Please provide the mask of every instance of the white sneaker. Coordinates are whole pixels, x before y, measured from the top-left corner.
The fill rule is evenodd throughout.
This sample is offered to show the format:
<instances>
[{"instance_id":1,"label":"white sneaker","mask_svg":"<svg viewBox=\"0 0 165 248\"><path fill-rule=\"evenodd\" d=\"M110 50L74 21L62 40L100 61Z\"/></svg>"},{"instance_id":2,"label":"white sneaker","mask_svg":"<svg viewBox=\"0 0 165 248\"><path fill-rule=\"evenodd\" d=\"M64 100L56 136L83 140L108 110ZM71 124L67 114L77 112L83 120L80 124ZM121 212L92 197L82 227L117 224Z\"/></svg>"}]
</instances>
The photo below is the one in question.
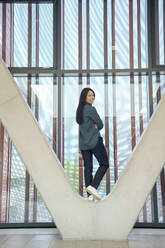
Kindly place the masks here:
<instances>
[{"instance_id":1,"label":"white sneaker","mask_svg":"<svg viewBox=\"0 0 165 248\"><path fill-rule=\"evenodd\" d=\"M94 199L93 195L89 195L88 200L88 201L92 202L90 201L94 201Z\"/></svg>"},{"instance_id":2,"label":"white sneaker","mask_svg":"<svg viewBox=\"0 0 165 248\"><path fill-rule=\"evenodd\" d=\"M101 200L101 198L96 189L90 185L86 188L86 189L88 193L92 194L95 199L100 200Z\"/></svg>"}]
</instances>

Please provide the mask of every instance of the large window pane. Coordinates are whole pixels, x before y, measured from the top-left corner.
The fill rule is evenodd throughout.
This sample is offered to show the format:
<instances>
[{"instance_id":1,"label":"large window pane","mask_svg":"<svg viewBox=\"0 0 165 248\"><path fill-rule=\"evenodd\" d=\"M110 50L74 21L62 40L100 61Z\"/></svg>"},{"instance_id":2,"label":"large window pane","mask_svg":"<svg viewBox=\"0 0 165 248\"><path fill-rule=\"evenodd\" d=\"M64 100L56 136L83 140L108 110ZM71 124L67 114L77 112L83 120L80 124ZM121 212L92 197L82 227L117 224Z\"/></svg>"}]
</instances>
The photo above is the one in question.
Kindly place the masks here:
<instances>
[{"instance_id":1,"label":"large window pane","mask_svg":"<svg viewBox=\"0 0 165 248\"><path fill-rule=\"evenodd\" d=\"M165 35L164 31L165 29L164 24L165 26L164 19L164 5L163 7L164 1L162 0L157 1L159 2L159 7L158 5L159 11L159 35L158 33L159 37L159 62L160 64L164 64L165 62L165 55L164 57L165 53L164 51L165 49L164 45L165 43Z\"/></svg>"},{"instance_id":2,"label":"large window pane","mask_svg":"<svg viewBox=\"0 0 165 248\"><path fill-rule=\"evenodd\" d=\"M145 0L141 0L139 1L140 3L140 19L141 31L140 35L141 39L140 44L141 42L141 67L144 68L148 67L148 45L147 41L148 43L147 36L148 31L147 28L147 1ZM137 69L139 67L138 65ZM139 47L138 48L139 50Z\"/></svg>"},{"instance_id":3,"label":"large window pane","mask_svg":"<svg viewBox=\"0 0 165 248\"><path fill-rule=\"evenodd\" d=\"M22 67L24 66L28 66L28 5L26 4L15 4L14 7L14 66L18 66Z\"/></svg>"},{"instance_id":4,"label":"large window pane","mask_svg":"<svg viewBox=\"0 0 165 248\"><path fill-rule=\"evenodd\" d=\"M86 61L87 51L87 44L86 39L87 41L86 24L87 26L86 19L86 0L82 0L82 69L86 69L87 65Z\"/></svg>"},{"instance_id":5,"label":"large window pane","mask_svg":"<svg viewBox=\"0 0 165 248\"><path fill-rule=\"evenodd\" d=\"M10 180L10 198L9 217L9 223L19 223L24 222L25 201L25 187L26 183L25 179L26 171L25 167L14 146L12 148L11 173Z\"/></svg>"},{"instance_id":6,"label":"large window pane","mask_svg":"<svg viewBox=\"0 0 165 248\"><path fill-rule=\"evenodd\" d=\"M98 0L96 1L89 1L90 5L89 6L90 13L89 11L90 20L89 24L90 30L89 29L90 37L90 68L93 69L100 69L104 68L104 42L103 23L103 2L102 0Z\"/></svg>"},{"instance_id":7,"label":"large window pane","mask_svg":"<svg viewBox=\"0 0 165 248\"><path fill-rule=\"evenodd\" d=\"M115 37L116 57L116 68L129 68L130 64L129 66L129 1L127 0L126 1L118 0L119 1L115 1Z\"/></svg>"},{"instance_id":8,"label":"large window pane","mask_svg":"<svg viewBox=\"0 0 165 248\"><path fill-rule=\"evenodd\" d=\"M33 66L40 67L53 67L53 5L51 4L47 5L47 4L38 5L32 4L30 9L28 4L14 4L14 66L21 67Z\"/></svg>"},{"instance_id":9,"label":"large window pane","mask_svg":"<svg viewBox=\"0 0 165 248\"><path fill-rule=\"evenodd\" d=\"M82 69L103 69L104 67L105 58L107 57L108 61L108 68L111 69L112 67L118 69L123 69L132 67L135 68L147 67L147 27L146 18L147 2L146 0L138 1L136 0L132 1L126 0L128 1L112 1L108 0L106 5L103 0L93 1L89 1L89 6L87 1L83 0L82 3L75 1L64 0L64 69L77 69L82 63ZM107 29L107 41L106 38L106 27ZM74 13L71 16L70 13Z\"/></svg>"},{"instance_id":10,"label":"large window pane","mask_svg":"<svg viewBox=\"0 0 165 248\"><path fill-rule=\"evenodd\" d=\"M37 113L38 117L37 117L40 127L50 143L52 144L53 142L52 130L53 126L53 117L57 116L57 102L58 100L56 96L57 86L58 85L53 85L53 77L44 77L42 76L30 77L24 76L26 77L15 77L16 82L22 93L27 102L28 94L31 94L31 99L30 106L32 111L35 117L35 114L37 109ZM30 88L29 89L28 84L30 84ZM37 104L36 106L36 102L37 100Z\"/></svg>"},{"instance_id":11,"label":"large window pane","mask_svg":"<svg viewBox=\"0 0 165 248\"><path fill-rule=\"evenodd\" d=\"M51 4L43 4L39 6L39 66L44 67L52 67L53 65L53 5Z\"/></svg>"},{"instance_id":12,"label":"large window pane","mask_svg":"<svg viewBox=\"0 0 165 248\"><path fill-rule=\"evenodd\" d=\"M78 69L78 1L76 0L65 0L64 3L64 69Z\"/></svg>"},{"instance_id":13,"label":"large window pane","mask_svg":"<svg viewBox=\"0 0 165 248\"><path fill-rule=\"evenodd\" d=\"M165 63L165 21L164 23L165 17L165 4L164 0L157 0L154 5L155 7L155 18L154 23L155 25L154 29L155 27L155 47L154 47L156 55L156 61L155 61L157 65L164 65Z\"/></svg>"},{"instance_id":14,"label":"large window pane","mask_svg":"<svg viewBox=\"0 0 165 248\"><path fill-rule=\"evenodd\" d=\"M28 180L28 177L25 166L20 157L16 149L13 144L12 149L12 154L10 184L10 194L9 217L9 223L15 223L28 222L52 222L52 218L44 203L40 194L37 190L36 200L34 202L35 188L34 183L31 177ZM54 141L53 130L53 122L55 119L57 123L57 87L52 76L48 77L39 76L27 77L26 75L23 77L15 77L16 82L22 93L26 101L30 98L30 102L28 102L34 115L38 120L40 126L49 143L53 146ZM25 200L26 192L29 191L29 200ZM28 207L28 213L27 210L27 205Z\"/></svg>"},{"instance_id":15,"label":"large window pane","mask_svg":"<svg viewBox=\"0 0 165 248\"><path fill-rule=\"evenodd\" d=\"M76 77L66 77L68 78L64 78L63 98L64 104L64 123L63 130L64 128L63 145L64 149L63 150L63 157L62 161L64 161L63 165L66 173L77 191L78 191L79 183L79 168L78 163L79 159L78 140L78 127L75 121L75 114L78 102L79 89L78 82L78 78Z\"/></svg>"}]
</instances>

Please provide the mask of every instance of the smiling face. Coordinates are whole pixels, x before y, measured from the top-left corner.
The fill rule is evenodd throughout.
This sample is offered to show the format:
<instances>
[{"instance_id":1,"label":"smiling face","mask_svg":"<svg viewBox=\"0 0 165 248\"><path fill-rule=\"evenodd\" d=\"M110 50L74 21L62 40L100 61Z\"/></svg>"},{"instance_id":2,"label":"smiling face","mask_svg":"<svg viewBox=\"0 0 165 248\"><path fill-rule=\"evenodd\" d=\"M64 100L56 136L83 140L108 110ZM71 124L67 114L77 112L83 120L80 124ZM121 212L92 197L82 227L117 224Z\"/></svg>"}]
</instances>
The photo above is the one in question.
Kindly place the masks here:
<instances>
[{"instance_id":1,"label":"smiling face","mask_svg":"<svg viewBox=\"0 0 165 248\"><path fill-rule=\"evenodd\" d=\"M89 90L86 97L86 102L90 104L92 104L95 98L93 91Z\"/></svg>"}]
</instances>

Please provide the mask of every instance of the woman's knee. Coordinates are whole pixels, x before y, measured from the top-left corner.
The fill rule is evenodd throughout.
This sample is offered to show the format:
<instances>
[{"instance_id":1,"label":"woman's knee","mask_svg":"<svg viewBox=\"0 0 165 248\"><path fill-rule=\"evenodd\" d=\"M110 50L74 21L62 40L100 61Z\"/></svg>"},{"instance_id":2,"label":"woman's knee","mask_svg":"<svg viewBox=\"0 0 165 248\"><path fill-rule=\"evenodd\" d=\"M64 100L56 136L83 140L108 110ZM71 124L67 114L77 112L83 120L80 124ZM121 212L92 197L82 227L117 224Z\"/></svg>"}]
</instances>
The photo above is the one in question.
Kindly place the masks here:
<instances>
[{"instance_id":1,"label":"woman's knee","mask_svg":"<svg viewBox=\"0 0 165 248\"><path fill-rule=\"evenodd\" d=\"M84 165L84 170L87 171L92 171L93 169L93 165L90 164L86 165L88 164Z\"/></svg>"},{"instance_id":2,"label":"woman's knee","mask_svg":"<svg viewBox=\"0 0 165 248\"><path fill-rule=\"evenodd\" d=\"M100 167L103 167L106 171L109 167L109 163L99 163Z\"/></svg>"},{"instance_id":3,"label":"woman's knee","mask_svg":"<svg viewBox=\"0 0 165 248\"><path fill-rule=\"evenodd\" d=\"M104 166L107 170L109 167L109 163L105 163Z\"/></svg>"}]
</instances>

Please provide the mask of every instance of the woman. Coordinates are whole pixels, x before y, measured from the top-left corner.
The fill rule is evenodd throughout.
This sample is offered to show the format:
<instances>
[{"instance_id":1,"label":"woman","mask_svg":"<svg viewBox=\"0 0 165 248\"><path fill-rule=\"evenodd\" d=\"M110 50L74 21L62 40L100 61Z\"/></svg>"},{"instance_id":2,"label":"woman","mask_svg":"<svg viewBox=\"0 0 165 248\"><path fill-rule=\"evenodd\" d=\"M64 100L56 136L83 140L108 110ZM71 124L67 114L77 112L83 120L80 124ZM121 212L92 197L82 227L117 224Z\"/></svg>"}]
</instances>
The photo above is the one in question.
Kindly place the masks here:
<instances>
[{"instance_id":1,"label":"woman","mask_svg":"<svg viewBox=\"0 0 165 248\"><path fill-rule=\"evenodd\" d=\"M84 162L84 168L85 184L89 200L93 200L92 198L99 200L101 200L101 198L97 191L97 189L105 173L109 166L108 158L105 147L103 143L103 139L101 136L99 131L103 128L103 124L101 119L96 110L92 105L95 98L95 94L93 90L89 88L84 88L80 95L79 104L76 113L76 121L79 125L80 129L80 148ZM93 167L93 153L99 163L99 168L98 168L94 177L94 179L92 175Z\"/></svg>"}]
</instances>

